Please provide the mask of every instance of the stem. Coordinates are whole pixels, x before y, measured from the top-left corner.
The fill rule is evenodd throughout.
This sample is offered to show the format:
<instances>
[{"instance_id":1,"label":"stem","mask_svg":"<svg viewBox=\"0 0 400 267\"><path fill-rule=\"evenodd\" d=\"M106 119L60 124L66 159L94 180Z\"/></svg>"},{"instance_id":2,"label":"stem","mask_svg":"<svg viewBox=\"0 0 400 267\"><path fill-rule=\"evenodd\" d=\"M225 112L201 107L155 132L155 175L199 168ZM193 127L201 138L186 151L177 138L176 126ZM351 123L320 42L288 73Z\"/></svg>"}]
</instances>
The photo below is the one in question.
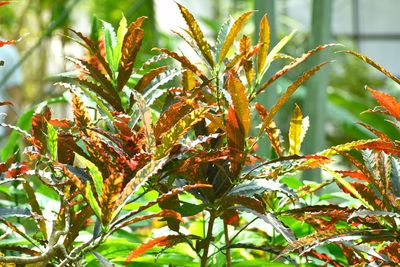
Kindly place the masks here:
<instances>
[{"instance_id":1,"label":"stem","mask_svg":"<svg viewBox=\"0 0 400 267\"><path fill-rule=\"evenodd\" d=\"M212 236L212 232L215 219L215 217L212 211L210 211L210 217L208 226L207 235L205 239L204 240L204 251L201 260L201 267L207 267L207 263L209 248L211 242Z\"/></svg>"},{"instance_id":2,"label":"stem","mask_svg":"<svg viewBox=\"0 0 400 267\"><path fill-rule=\"evenodd\" d=\"M224 220L224 233L226 249L225 258L226 256L226 267L231 267L231 262L230 247L230 243L228 229L228 225Z\"/></svg>"}]
</instances>

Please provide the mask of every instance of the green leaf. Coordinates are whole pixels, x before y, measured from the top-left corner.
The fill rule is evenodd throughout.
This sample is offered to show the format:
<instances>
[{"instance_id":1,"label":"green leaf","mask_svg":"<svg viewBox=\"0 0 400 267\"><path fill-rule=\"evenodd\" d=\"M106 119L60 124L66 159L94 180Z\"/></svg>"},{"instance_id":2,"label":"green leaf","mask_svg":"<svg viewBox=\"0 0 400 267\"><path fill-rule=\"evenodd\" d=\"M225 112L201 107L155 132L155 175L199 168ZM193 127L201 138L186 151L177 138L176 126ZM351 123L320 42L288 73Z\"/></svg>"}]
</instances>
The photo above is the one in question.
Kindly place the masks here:
<instances>
[{"instance_id":1,"label":"green leaf","mask_svg":"<svg viewBox=\"0 0 400 267\"><path fill-rule=\"evenodd\" d=\"M115 266L104 257L100 254L96 252L93 252L93 254L97 259L99 262L101 267L112 267Z\"/></svg>"},{"instance_id":2,"label":"green leaf","mask_svg":"<svg viewBox=\"0 0 400 267\"><path fill-rule=\"evenodd\" d=\"M279 191L296 198L296 193L292 190L286 185L271 179L255 179L253 180L244 182L240 184L235 186L229 191L228 196L235 195L240 195L251 196L260 195L267 191Z\"/></svg>"},{"instance_id":3,"label":"green leaf","mask_svg":"<svg viewBox=\"0 0 400 267\"><path fill-rule=\"evenodd\" d=\"M393 193L396 197L400 197L400 164L399 160L393 157L391 159L392 170L390 178L391 182L392 191Z\"/></svg>"},{"instance_id":4,"label":"green leaf","mask_svg":"<svg viewBox=\"0 0 400 267\"><path fill-rule=\"evenodd\" d=\"M104 40L106 53L106 57L110 67L112 69L113 73L116 73L118 69L118 62L115 57L114 52L115 48L117 45L117 35L116 37L115 31L113 27L110 23L103 21L102 20L103 26Z\"/></svg>"},{"instance_id":5,"label":"green leaf","mask_svg":"<svg viewBox=\"0 0 400 267\"><path fill-rule=\"evenodd\" d=\"M88 201L90 206L100 221L102 220L102 214L101 209L95 197L94 197L90 182L88 180L86 183L85 192L85 196Z\"/></svg>"},{"instance_id":6,"label":"green leaf","mask_svg":"<svg viewBox=\"0 0 400 267\"><path fill-rule=\"evenodd\" d=\"M219 57L219 63L221 63L225 58L231 47L237 36L239 32L243 27L246 21L249 19L253 12L251 11L243 14L235 21L228 34L222 46Z\"/></svg>"},{"instance_id":7,"label":"green leaf","mask_svg":"<svg viewBox=\"0 0 400 267\"><path fill-rule=\"evenodd\" d=\"M186 115L173 126L162 138L161 145L157 147L155 154L155 159L159 159L167 155L168 153L179 140L196 124L204 118L209 109L202 107L195 110Z\"/></svg>"},{"instance_id":8,"label":"green leaf","mask_svg":"<svg viewBox=\"0 0 400 267\"><path fill-rule=\"evenodd\" d=\"M119 23L119 26L117 32L117 38L116 36L117 43L115 47L113 52L114 56L114 60L113 64L115 64L115 66L113 66L117 72L118 68L118 64L121 58L122 54L122 48L124 37L127 32L127 21L124 15L122 18Z\"/></svg>"},{"instance_id":9,"label":"green leaf","mask_svg":"<svg viewBox=\"0 0 400 267\"><path fill-rule=\"evenodd\" d=\"M254 210L243 207L238 207L239 210L242 210L246 212L251 213L255 215L266 222L267 223L274 227L274 229L278 231L288 242L293 242L297 239L296 238L293 232L290 228L285 227L279 219L274 215L270 213L262 214Z\"/></svg>"},{"instance_id":10,"label":"green leaf","mask_svg":"<svg viewBox=\"0 0 400 267\"><path fill-rule=\"evenodd\" d=\"M26 209L18 208L0 207L0 219L3 219L11 217L31 217L32 215L29 209L25 208Z\"/></svg>"},{"instance_id":11,"label":"green leaf","mask_svg":"<svg viewBox=\"0 0 400 267\"><path fill-rule=\"evenodd\" d=\"M47 135L46 139L47 143L47 148L53 160L57 160L57 147L58 139L57 130L49 123L47 123Z\"/></svg>"},{"instance_id":12,"label":"green leaf","mask_svg":"<svg viewBox=\"0 0 400 267\"><path fill-rule=\"evenodd\" d=\"M102 194L103 182L103 178L102 174L99 170L97 166L90 161L83 157L77 154L75 154L76 159L82 163L83 165L87 167L92 178L93 183L96 191L97 196L99 196L99 198Z\"/></svg>"},{"instance_id":13,"label":"green leaf","mask_svg":"<svg viewBox=\"0 0 400 267\"><path fill-rule=\"evenodd\" d=\"M18 141L20 138L20 131L17 131L17 129L13 129L13 130L8 138L7 143L2 147L1 152L2 160L6 160L7 159L13 154L14 150L18 145ZM20 129L25 131L29 129L31 125L32 118L35 112L33 108L32 108L23 113L18 119L16 126Z\"/></svg>"},{"instance_id":14,"label":"green leaf","mask_svg":"<svg viewBox=\"0 0 400 267\"><path fill-rule=\"evenodd\" d=\"M232 26L234 22L234 19L231 17L229 17L222 25L218 33L216 43L215 45L216 49L216 57L219 58L222 47L223 44L228 34L228 33Z\"/></svg>"}]
</instances>

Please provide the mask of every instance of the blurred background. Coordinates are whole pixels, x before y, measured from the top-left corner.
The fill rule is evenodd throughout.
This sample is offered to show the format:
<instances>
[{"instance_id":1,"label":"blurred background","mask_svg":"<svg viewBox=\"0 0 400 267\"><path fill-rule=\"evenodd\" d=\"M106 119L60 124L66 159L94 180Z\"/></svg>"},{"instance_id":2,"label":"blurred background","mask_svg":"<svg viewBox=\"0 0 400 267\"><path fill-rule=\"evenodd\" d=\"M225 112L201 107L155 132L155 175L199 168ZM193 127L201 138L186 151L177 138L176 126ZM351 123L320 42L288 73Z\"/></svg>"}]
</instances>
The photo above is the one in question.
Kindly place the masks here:
<instances>
[{"instance_id":1,"label":"blurred background","mask_svg":"<svg viewBox=\"0 0 400 267\"><path fill-rule=\"evenodd\" d=\"M53 84L61 79L59 74L73 70L74 66L66 60L66 56L80 56L84 54L83 49L69 39L68 27L89 35L93 16L117 26L123 13L129 22L142 15L148 17L145 26L145 43L140 55L142 62L153 55L151 47L163 47L181 50L187 55L195 60L195 56L172 31L186 26L173 0L128 0L124 1L102 0L19 0L2 8L0 18L0 39L23 39L15 45L0 49L0 59L5 60L5 66L0 69L0 100L12 100L15 104L6 120L12 124L25 111L44 100L63 95L62 90ZM335 42L345 45L341 49L353 49L369 56L395 74L400 74L400 53L396 53L400 47L400 17L398 13L400 1L395 0L240 0L178 0L195 15L210 40L215 40L220 25L230 16L236 18L244 11L255 10L252 23L248 23L244 32L257 40L259 20L266 12L271 28L271 45L276 44L279 39L288 34L294 29L298 30L291 42L285 49L284 53L297 57L306 51L320 44ZM295 102L301 105L304 113L310 117L311 125L306 142L305 153L313 153L333 144L371 137L370 133L354 122L362 120L377 127L392 127L376 125L380 120L373 114L359 114L365 110L376 105L363 88L367 84L374 88L386 90L397 96L399 91L394 84L388 81L380 74L350 55L330 51L316 55L310 63L309 67L318 62L325 60L336 60L332 65L319 73L297 92L288 105L288 113L283 112L278 119L279 127L288 130L290 112ZM285 89L294 77L289 75L275 83L273 88L256 100L270 106L278 94ZM57 109L58 117L66 115L65 106L61 105ZM271 76L279 67L274 65L269 71ZM301 73L305 69L300 69L294 75ZM390 129L383 129L390 133ZM396 132L392 129L393 136Z\"/></svg>"}]
</instances>

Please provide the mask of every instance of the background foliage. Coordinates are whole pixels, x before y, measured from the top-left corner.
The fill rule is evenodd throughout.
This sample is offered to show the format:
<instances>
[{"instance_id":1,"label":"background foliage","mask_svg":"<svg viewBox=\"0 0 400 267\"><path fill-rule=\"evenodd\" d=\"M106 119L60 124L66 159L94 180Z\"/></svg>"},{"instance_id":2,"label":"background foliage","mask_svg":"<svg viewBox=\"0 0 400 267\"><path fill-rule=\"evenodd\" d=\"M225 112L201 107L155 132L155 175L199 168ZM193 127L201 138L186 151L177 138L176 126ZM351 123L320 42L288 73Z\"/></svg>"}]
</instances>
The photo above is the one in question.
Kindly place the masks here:
<instances>
[{"instance_id":1,"label":"background foliage","mask_svg":"<svg viewBox=\"0 0 400 267\"><path fill-rule=\"evenodd\" d=\"M203 22L214 31L214 38L206 38L204 29L189 10L177 4L187 28L175 32L197 55L196 61L177 49L154 28L154 7L152 1L138 2L134 5L118 6L127 15L121 19L120 12L105 12L116 4L106 1L101 5L89 6L101 17L91 19L90 33L66 28L71 22L70 13L79 0L55 5L43 2L36 19L42 23L44 31L22 58L29 61L43 48L42 55L50 57L44 43L53 41L53 31L60 29L64 34L59 39L65 47L76 43L84 53L66 56L68 72L30 85L42 89L49 80L56 84L48 87L55 94L35 101L27 100L30 106L19 118L17 127L2 122L3 127L13 130L2 148L0 227L0 261L4 264L35 264L61 266L161 265L196 266L304 265L355 266L362 264L397 264L399 247L398 218L399 177L398 140L399 103L392 95L371 88L386 84L395 87L399 79L369 58L335 44L321 44L299 52L298 43L309 37L290 33L280 38L275 38L274 17L258 16L255 37L250 37L245 25L252 23L253 12L245 12L228 19L220 26L210 21ZM342 131L328 131L329 146L312 153L301 148L313 117L301 110L309 104L303 94L314 85L306 82L313 76L317 77L329 65L335 65L331 85L335 89L328 92L329 127L343 126ZM367 63L391 79L392 83L371 79L364 69ZM7 9L4 14L16 20L24 18L7 2L1 2ZM59 103L66 107L66 116L54 116L53 111ZM325 179L319 179L319 174L303 172L312 169L322 169ZM355 125L355 115L365 110L363 122ZM331 58L343 58L343 62L332 64ZM323 135L325 125L317 125L317 131ZM2 41L1 46L13 44L17 41ZM9 101L3 101L0 105L13 107ZM273 93L275 88L283 88L280 94ZM34 8L28 2L25 13ZM371 86L364 90L360 83ZM370 93L369 101L362 100ZM237 1L244 6L249 2Z\"/></svg>"}]
</instances>

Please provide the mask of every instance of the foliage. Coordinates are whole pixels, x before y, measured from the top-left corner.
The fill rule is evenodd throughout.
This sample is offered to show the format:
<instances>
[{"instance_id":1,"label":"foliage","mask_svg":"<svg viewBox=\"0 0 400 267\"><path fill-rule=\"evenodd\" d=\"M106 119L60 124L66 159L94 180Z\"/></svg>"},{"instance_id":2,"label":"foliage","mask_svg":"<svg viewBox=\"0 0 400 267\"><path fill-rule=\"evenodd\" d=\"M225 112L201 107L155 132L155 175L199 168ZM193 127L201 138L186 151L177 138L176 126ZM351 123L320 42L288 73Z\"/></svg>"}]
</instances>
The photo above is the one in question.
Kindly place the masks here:
<instances>
[{"instance_id":1,"label":"foliage","mask_svg":"<svg viewBox=\"0 0 400 267\"><path fill-rule=\"evenodd\" d=\"M184 6L177 4L188 27L178 34L189 44L199 57L198 63L182 54L163 48L155 48L159 55L139 65L137 58L144 40L144 16L129 24L123 17L117 29L108 23L95 20L90 38L72 29L73 39L88 51L86 58L69 58L76 66L78 74L59 84L67 89L74 119L54 119L47 103L37 107L32 117L30 131L3 124L20 132L26 141L24 151L14 153L0 165L2 194L8 207L0 208L0 221L5 231L0 238L0 248L7 256L0 256L1 263L36 264L52 266L105 266L134 264L139 262L159 265L208 266L237 266L263 263L271 266L324 263L336 266L374 262L396 263L399 184L398 142L370 126L365 125L378 139L355 141L335 146L313 155L301 155L301 145L310 123L298 105L294 107L286 139L274 120L275 116L299 87L329 62L322 62L295 78L270 110L255 101L256 96L268 89L279 79L320 51L331 48L336 44L321 45L296 58L280 53L294 33L289 34L270 50L268 18L264 16L261 20L259 38L254 46L250 37L238 35L253 12L248 12L222 25L215 44L206 39L194 16ZM315 192L334 182L360 206L342 206L324 203L323 196L314 196ZM396 119L400 118L398 103L394 98L381 92L369 89L382 107L369 111L388 114ZM322 167L333 179L314 185L302 184L295 175L299 171ZM337 153L342 155L360 170L336 171L329 166ZM258 141L264 136L271 142L272 151L270 159L257 156ZM283 59L291 61L276 73L269 73L271 65ZM364 56L351 52L374 66L397 82L397 78ZM256 112L262 121L257 134L253 136L250 130L257 127L251 117ZM178 65L155 67L167 57L173 58ZM349 151L362 150L363 163ZM369 183L346 181L347 176ZM156 218L160 221L144 222ZM151 239L143 238L142 232Z\"/></svg>"}]
</instances>

